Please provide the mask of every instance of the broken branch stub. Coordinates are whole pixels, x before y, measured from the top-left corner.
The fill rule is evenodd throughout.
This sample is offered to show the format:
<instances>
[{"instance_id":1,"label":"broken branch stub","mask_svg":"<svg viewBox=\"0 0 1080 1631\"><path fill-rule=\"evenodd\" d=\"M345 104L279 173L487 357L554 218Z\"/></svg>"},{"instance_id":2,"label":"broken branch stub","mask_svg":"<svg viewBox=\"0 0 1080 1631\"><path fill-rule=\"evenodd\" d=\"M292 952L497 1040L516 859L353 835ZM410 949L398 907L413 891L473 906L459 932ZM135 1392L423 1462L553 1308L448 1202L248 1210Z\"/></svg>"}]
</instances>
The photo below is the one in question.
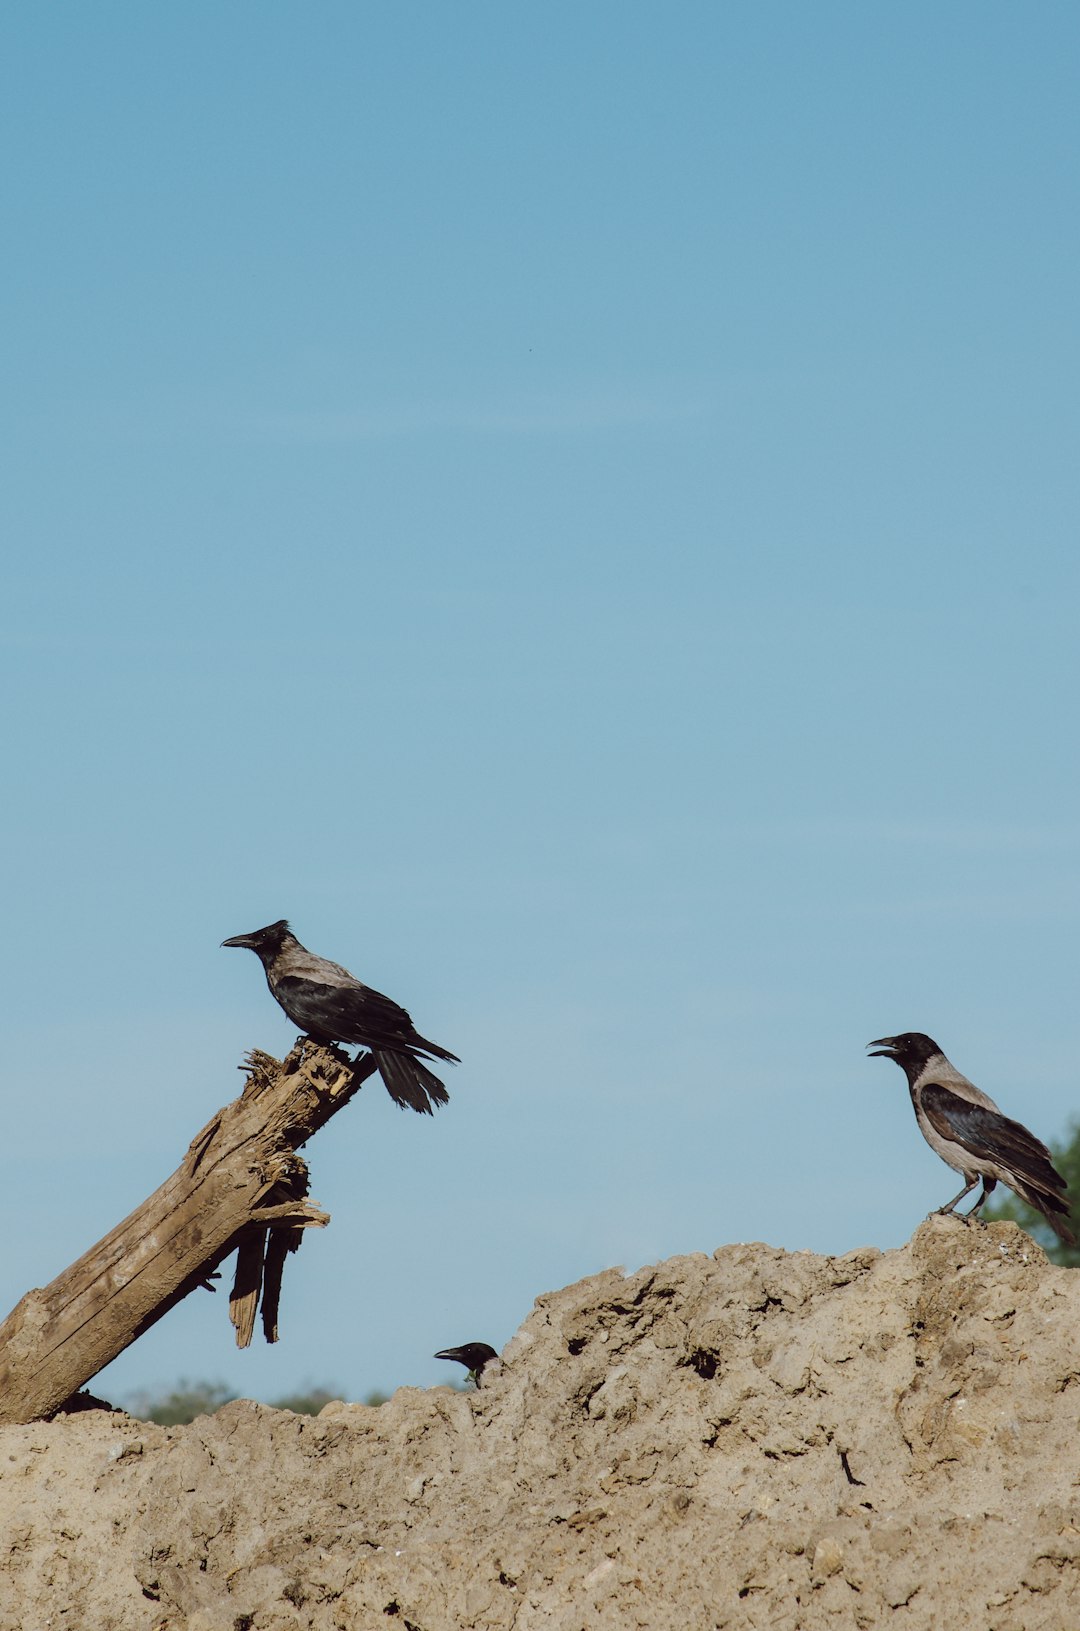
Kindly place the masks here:
<instances>
[{"instance_id":1,"label":"broken branch stub","mask_svg":"<svg viewBox=\"0 0 1080 1631\"><path fill-rule=\"evenodd\" d=\"M377 1066L369 1053L353 1064L341 1050L302 1038L283 1062L255 1049L247 1058L247 1080L240 1097L222 1109L193 1140L181 1165L145 1202L46 1287L28 1292L0 1327L0 1424L32 1421L55 1413L92 1377L192 1291L202 1286L234 1249L239 1256L229 1309L240 1347L250 1342L261 1301L266 1340L276 1340L281 1274L285 1256L298 1247L305 1227L326 1225L330 1218L307 1199L308 1172L297 1150L353 1097Z\"/></svg>"}]
</instances>

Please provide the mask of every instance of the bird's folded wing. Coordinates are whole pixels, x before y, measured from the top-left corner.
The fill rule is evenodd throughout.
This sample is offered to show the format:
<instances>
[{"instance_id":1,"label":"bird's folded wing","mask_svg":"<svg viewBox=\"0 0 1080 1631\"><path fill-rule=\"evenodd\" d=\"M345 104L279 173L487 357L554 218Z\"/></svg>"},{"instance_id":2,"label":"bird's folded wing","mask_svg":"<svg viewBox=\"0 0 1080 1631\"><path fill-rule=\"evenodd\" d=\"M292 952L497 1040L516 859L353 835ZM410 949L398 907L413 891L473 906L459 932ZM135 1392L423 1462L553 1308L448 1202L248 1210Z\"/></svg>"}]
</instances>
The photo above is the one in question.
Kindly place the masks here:
<instances>
[{"instance_id":1,"label":"bird's folded wing","mask_svg":"<svg viewBox=\"0 0 1080 1631\"><path fill-rule=\"evenodd\" d=\"M341 1040L392 1045L408 1037L413 1028L408 1013L396 1003L379 993L357 983L350 986L324 984L305 977L286 975L275 981L275 994L295 1023Z\"/></svg>"},{"instance_id":2,"label":"bird's folded wing","mask_svg":"<svg viewBox=\"0 0 1080 1631\"><path fill-rule=\"evenodd\" d=\"M1050 1150L1021 1124L993 1110L965 1099L939 1083L931 1082L920 1089L922 1108L930 1124L940 1136L957 1144L979 1159L992 1161L1005 1170L1021 1175L1037 1187L1052 1194L1062 1192L1067 1186L1052 1166Z\"/></svg>"}]
</instances>

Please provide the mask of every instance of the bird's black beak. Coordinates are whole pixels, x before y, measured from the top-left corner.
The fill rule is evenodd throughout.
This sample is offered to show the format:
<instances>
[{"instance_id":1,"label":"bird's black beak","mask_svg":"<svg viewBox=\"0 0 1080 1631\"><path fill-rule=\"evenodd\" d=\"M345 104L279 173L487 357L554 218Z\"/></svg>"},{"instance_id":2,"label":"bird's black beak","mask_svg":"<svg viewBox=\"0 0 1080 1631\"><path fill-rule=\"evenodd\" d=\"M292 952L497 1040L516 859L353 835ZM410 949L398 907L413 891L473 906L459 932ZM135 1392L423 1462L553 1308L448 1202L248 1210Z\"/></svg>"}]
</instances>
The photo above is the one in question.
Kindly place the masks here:
<instances>
[{"instance_id":1,"label":"bird's black beak","mask_svg":"<svg viewBox=\"0 0 1080 1631\"><path fill-rule=\"evenodd\" d=\"M462 1350L457 1348L436 1352L433 1357L464 1363Z\"/></svg>"},{"instance_id":2,"label":"bird's black beak","mask_svg":"<svg viewBox=\"0 0 1080 1631\"><path fill-rule=\"evenodd\" d=\"M255 949L253 937L249 935L241 935L224 940L221 944L222 947L238 947L248 949Z\"/></svg>"},{"instance_id":3,"label":"bird's black beak","mask_svg":"<svg viewBox=\"0 0 1080 1631\"><path fill-rule=\"evenodd\" d=\"M867 1047L875 1051L869 1053L868 1057L887 1057L891 1059L895 1058L895 1051L896 1037L886 1037L870 1042Z\"/></svg>"}]
</instances>

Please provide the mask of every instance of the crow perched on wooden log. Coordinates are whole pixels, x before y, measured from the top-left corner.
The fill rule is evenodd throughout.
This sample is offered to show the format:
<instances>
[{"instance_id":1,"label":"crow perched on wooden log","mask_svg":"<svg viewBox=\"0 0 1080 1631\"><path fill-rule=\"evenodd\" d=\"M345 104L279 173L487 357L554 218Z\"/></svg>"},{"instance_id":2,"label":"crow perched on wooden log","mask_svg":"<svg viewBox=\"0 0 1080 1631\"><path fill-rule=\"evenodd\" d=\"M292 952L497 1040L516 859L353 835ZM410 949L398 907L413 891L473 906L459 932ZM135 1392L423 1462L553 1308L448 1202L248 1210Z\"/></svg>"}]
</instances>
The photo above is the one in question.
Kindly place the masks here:
<instances>
[{"instance_id":1,"label":"crow perched on wooden log","mask_svg":"<svg viewBox=\"0 0 1080 1631\"><path fill-rule=\"evenodd\" d=\"M292 934L287 920L280 920L264 928L223 941L222 946L252 949L262 962L270 991L290 1020L317 1041L358 1044L371 1050L390 1096L399 1106L430 1114L435 1106L449 1102L444 1084L423 1064L419 1054L457 1064L458 1056L418 1035L405 1008L359 981L344 968L307 951Z\"/></svg>"},{"instance_id":2,"label":"crow perched on wooden log","mask_svg":"<svg viewBox=\"0 0 1080 1631\"><path fill-rule=\"evenodd\" d=\"M436 1352L435 1358L455 1361L465 1366L469 1374L469 1379L479 1386L481 1373L486 1365L497 1357L496 1350L486 1343L472 1342L459 1347Z\"/></svg>"},{"instance_id":3,"label":"crow perched on wooden log","mask_svg":"<svg viewBox=\"0 0 1080 1631\"><path fill-rule=\"evenodd\" d=\"M952 1168L963 1175L965 1187L938 1212L949 1213L982 1180L982 1194L964 1217L976 1215L1000 1180L1032 1208L1041 1213L1059 1238L1069 1246L1076 1242L1067 1222L1070 1210L1066 1181L1053 1167L1049 1149L1022 1125L1001 1113L996 1104L953 1066L935 1042L923 1033L905 1033L871 1042L871 1057L889 1057L905 1071L918 1125L930 1147Z\"/></svg>"}]
</instances>

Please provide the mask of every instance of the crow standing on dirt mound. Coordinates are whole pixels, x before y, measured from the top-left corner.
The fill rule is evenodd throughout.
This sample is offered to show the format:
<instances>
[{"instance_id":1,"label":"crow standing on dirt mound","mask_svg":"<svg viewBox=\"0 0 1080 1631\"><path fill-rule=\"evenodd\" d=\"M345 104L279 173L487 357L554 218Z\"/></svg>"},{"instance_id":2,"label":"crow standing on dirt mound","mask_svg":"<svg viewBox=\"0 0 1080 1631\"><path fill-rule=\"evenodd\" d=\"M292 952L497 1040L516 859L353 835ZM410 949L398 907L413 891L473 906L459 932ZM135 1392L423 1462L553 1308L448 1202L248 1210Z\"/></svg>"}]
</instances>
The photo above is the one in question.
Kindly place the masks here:
<instances>
[{"instance_id":1,"label":"crow standing on dirt mound","mask_svg":"<svg viewBox=\"0 0 1080 1631\"><path fill-rule=\"evenodd\" d=\"M360 982L343 967L310 953L293 935L286 920L280 920L264 928L223 941L222 946L252 949L262 962L271 993L291 1021L317 1041L359 1044L371 1050L390 1097L400 1106L431 1114L434 1106L449 1102L444 1085L417 1055L421 1054L456 1064L458 1056L418 1035L406 1010L387 997Z\"/></svg>"},{"instance_id":2,"label":"crow standing on dirt mound","mask_svg":"<svg viewBox=\"0 0 1080 1631\"><path fill-rule=\"evenodd\" d=\"M1031 1207L1041 1213L1062 1241L1071 1245L1076 1241L1067 1224L1070 1209L1066 1182L1052 1165L1050 1150L1021 1124L1002 1114L995 1103L956 1069L933 1040L922 1033L905 1033L871 1042L871 1057L889 1057L905 1071L918 1125L930 1147L952 1168L963 1175L966 1186L938 1212L948 1214L982 1180L982 1193L965 1216L975 1216L1000 1180Z\"/></svg>"}]
</instances>

